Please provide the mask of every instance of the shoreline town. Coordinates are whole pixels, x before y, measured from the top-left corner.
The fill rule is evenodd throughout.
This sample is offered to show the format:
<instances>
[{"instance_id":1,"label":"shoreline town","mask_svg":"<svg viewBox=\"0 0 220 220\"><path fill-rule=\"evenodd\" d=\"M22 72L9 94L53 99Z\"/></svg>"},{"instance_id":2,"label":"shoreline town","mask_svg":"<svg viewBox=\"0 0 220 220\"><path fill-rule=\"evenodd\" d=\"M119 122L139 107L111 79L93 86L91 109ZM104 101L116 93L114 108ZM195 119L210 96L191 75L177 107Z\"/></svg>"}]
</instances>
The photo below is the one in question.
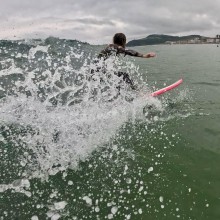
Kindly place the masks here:
<instances>
[{"instance_id":1,"label":"shoreline town","mask_svg":"<svg viewBox=\"0 0 220 220\"><path fill-rule=\"evenodd\" d=\"M207 37L196 37L192 39L188 39L175 41L166 41L165 44L220 44L220 35L216 35L216 37L209 38Z\"/></svg>"}]
</instances>

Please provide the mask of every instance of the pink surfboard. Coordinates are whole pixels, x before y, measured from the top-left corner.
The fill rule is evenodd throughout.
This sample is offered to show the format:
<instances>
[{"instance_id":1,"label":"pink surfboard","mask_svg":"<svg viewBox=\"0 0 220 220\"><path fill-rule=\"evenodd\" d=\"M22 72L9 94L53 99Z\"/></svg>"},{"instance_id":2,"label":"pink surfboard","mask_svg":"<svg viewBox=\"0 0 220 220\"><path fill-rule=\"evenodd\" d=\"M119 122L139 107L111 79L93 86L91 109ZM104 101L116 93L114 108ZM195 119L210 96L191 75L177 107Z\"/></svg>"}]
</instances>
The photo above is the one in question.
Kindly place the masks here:
<instances>
[{"instance_id":1,"label":"pink surfboard","mask_svg":"<svg viewBox=\"0 0 220 220\"><path fill-rule=\"evenodd\" d=\"M168 86L156 91L152 93L151 92L151 96L155 97L156 96L160 95L166 92L175 88L180 85L183 81L183 79L181 79L176 82Z\"/></svg>"}]
</instances>

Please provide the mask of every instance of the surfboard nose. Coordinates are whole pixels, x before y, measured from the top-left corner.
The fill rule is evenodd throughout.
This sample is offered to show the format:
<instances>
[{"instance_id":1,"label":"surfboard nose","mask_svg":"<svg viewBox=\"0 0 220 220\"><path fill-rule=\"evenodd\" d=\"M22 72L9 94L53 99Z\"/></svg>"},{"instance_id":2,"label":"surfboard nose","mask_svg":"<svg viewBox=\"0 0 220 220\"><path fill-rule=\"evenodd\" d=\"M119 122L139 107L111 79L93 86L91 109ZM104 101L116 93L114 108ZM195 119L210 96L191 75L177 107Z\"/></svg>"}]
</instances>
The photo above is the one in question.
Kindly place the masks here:
<instances>
[{"instance_id":1,"label":"surfboard nose","mask_svg":"<svg viewBox=\"0 0 220 220\"><path fill-rule=\"evenodd\" d=\"M182 77L181 79L180 79L174 83L168 86L158 90L152 93L151 92L151 96L153 96L154 97L162 94L179 86L183 81Z\"/></svg>"}]
</instances>

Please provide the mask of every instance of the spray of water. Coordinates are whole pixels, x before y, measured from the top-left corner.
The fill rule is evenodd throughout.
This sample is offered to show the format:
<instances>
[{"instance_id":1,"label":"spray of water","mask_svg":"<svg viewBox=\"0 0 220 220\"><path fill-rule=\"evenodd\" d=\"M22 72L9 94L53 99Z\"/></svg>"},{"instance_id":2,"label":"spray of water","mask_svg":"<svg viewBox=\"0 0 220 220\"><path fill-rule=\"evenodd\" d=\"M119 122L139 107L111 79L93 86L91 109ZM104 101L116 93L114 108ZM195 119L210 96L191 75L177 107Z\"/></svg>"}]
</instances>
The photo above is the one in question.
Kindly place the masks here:
<instances>
[{"instance_id":1,"label":"spray of water","mask_svg":"<svg viewBox=\"0 0 220 220\"><path fill-rule=\"evenodd\" d=\"M27 197L31 197L30 180L35 178L43 180L47 180L56 174L63 173L63 178L66 182L67 170L77 170L81 161L88 163L90 157L98 158L96 162L91 160L87 168L95 170L99 165L98 161L112 161L112 168L107 175L102 176L104 181L113 181L113 191L120 190L120 195L125 192L129 194L132 187L137 191L138 195L147 195L148 187L142 179L142 168L137 165L139 178L130 178L136 171L122 159L134 160L135 156L133 150L121 148L114 142L115 137L129 141L132 137L126 127L126 123L135 124L138 120L149 133L156 134L155 129L150 129L150 124L160 120L169 120L170 112L165 110L168 105L166 100L160 100L149 96L149 90L143 93L143 87L140 82L141 76L133 62L115 57L105 60L94 61L94 52L89 45L84 45L74 41L71 45L65 41L61 43L52 38L45 41L35 42L18 42L19 47L15 50L4 47L1 52L5 58L0 64L1 69L0 76L1 81L0 88L0 120L1 130L0 141L3 146L0 153L6 163L3 164L5 183L0 185L0 193L12 188L16 192L24 193ZM81 188L77 186L75 190L81 193L79 200L84 202L88 207L93 207L90 214L98 213L100 209L98 203L103 202L103 196L110 197L110 191L104 191L96 201L94 206L93 192ZM48 205L47 217L54 219L60 218L62 211L69 201L56 201L59 193L54 189L46 203L52 205ZM114 74L118 71L128 72L139 86L135 92L122 79ZM112 211L105 217L110 219L119 212L116 203L105 201ZM163 152L157 152L150 143L148 147L158 158L163 156ZM86 185L91 185L97 179L91 175ZM140 142L144 137L141 130L136 137ZM142 209L135 209L131 203L130 209L134 209L137 214L142 214ZM94 156L94 152L98 152L103 148L105 149L101 156ZM147 165L147 173L153 172L153 165ZM127 190L123 189L120 177L126 182ZM124 210L123 214L124 218L129 219L131 215ZM78 183L71 180L66 184L70 187ZM113 178L115 170L123 173ZM127 200L126 195L120 203L122 204ZM167 135L162 132L160 138ZM44 207L38 204L39 209ZM71 193L68 198L73 198ZM88 217L83 215L83 220ZM32 219L38 219L34 215ZM9 162L12 157L13 163ZM155 165L159 164L156 159ZM95 185L93 191L97 190ZM111 148L110 153L107 148Z\"/></svg>"},{"instance_id":2,"label":"spray of water","mask_svg":"<svg viewBox=\"0 0 220 220\"><path fill-rule=\"evenodd\" d=\"M11 62L10 67L2 70L2 76L9 76L7 83L3 84L5 92L5 96L1 101L1 112L3 127L4 131L12 129L25 129L25 135L20 135L14 134L13 140L13 144L27 150L20 157L20 164L25 165L25 170L22 174L23 177L42 177L47 174L51 175L68 168L76 168L79 160L84 160L97 148L108 142L117 132L124 123L130 119L136 120L139 117L143 116L142 110L145 105L150 102L157 103L155 99L145 97L137 98L138 92L134 92L130 90L128 85L119 77L114 74L118 69L133 72L138 71L136 67L127 61L121 61L117 58L113 57L107 61L101 60L94 62L91 54L84 56L83 50L79 51L77 48L71 47L65 52L65 56L58 59L60 63L56 63L57 55L54 59L49 45L39 46L31 47L26 54L18 54L14 56L26 59L27 64L25 68L22 67L18 68L14 62L6 60L5 63ZM77 61L83 65L77 65ZM13 124L13 128L7 127ZM75 63L73 64L72 58L74 58ZM158 101L157 107L160 105Z\"/></svg>"}]
</instances>

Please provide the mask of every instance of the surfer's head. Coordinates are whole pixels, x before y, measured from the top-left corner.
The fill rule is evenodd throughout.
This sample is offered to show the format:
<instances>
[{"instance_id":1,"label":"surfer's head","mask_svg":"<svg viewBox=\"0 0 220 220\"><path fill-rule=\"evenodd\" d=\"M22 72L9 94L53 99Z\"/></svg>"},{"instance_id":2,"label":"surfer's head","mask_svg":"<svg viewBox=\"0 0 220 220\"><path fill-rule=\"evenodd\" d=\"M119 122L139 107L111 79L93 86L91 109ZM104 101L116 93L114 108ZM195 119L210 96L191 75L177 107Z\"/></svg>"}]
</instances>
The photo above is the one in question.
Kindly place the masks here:
<instances>
[{"instance_id":1,"label":"surfer's head","mask_svg":"<svg viewBox=\"0 0 220 220\"><path fill-rule=\"evenodd\" d=\"M122 33L116 33L113 38L113 43L123 47L124 49L126 42L126 36Z\"/></svg>"}]
</instances>

